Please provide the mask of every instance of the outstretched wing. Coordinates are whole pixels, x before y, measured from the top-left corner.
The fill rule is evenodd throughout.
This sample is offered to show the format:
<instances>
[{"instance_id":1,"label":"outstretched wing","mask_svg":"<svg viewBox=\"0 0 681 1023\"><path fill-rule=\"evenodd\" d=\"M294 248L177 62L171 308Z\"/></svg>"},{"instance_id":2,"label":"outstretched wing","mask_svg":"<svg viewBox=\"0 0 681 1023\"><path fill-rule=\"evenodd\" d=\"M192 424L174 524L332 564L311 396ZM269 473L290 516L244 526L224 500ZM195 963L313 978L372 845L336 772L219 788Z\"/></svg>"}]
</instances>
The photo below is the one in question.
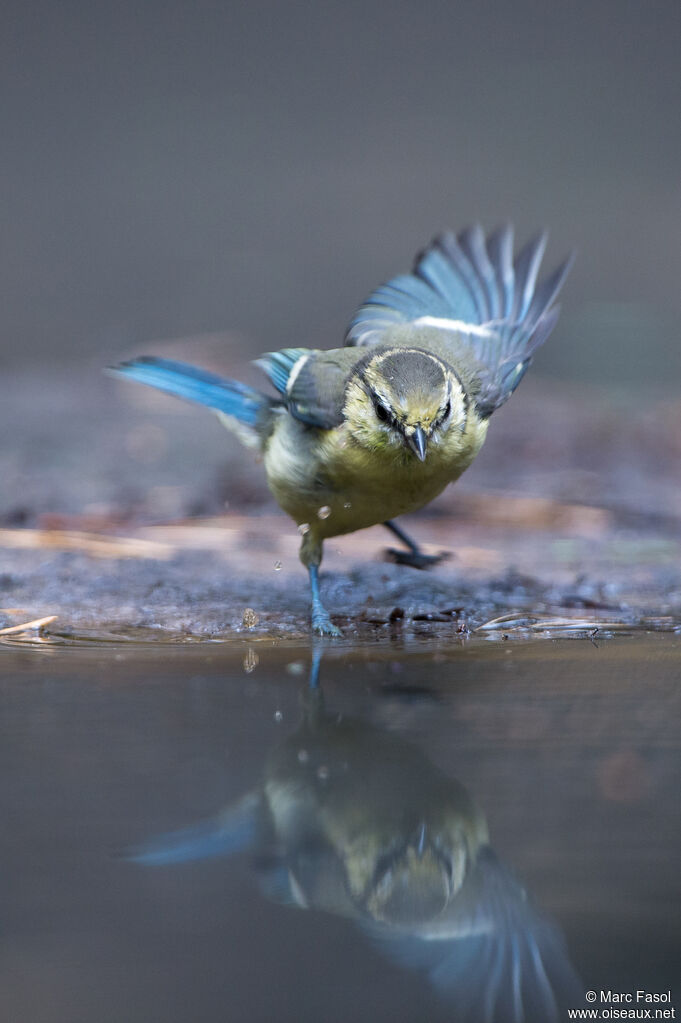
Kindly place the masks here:
<instances>
[{"instance_id":1,"label":"outstretched wing","mask_svg":"<svg viewBox=\"0 0 681 1023\"><path fill-rule=\"evenodd\" d=\"M439 329L445 349L449 336L454 351L464 344L480 366L480 391L476 399L480 413L487 417L511 395L524 375L536 350L546 339L557 321L559 308L554 302L572 263L572 254L538 285L537 278L547 239L546 232L533 239L513 259L513 229L509 226L500 228L486 239L480 225L475 225L456 235L448 232L436 238L416 260L412 273L397 276L372 293L353 317L346 339L348 346L381 344L389 340L392 327L409 325Z\"/></svg>"},{"instance_id":2,"label":"outstretched wing","mask_svg":"<svg viewBox=\"0 0 681 1023\"><path fill-rule=\"evenodd\" d=\"M564 939L556 925L535 909L515 879L498 860L489 847L483 847L462 889L453 899L443 919L435 920L430 934L426 923L421 939L415 935L390 936L385 929L372 932L384 953L395 961L426 971L433 986L459 1023L557 1023L565 1018L566 1008L579 1004L584 989L570 961Z\"/></svg>"}]
</instances>

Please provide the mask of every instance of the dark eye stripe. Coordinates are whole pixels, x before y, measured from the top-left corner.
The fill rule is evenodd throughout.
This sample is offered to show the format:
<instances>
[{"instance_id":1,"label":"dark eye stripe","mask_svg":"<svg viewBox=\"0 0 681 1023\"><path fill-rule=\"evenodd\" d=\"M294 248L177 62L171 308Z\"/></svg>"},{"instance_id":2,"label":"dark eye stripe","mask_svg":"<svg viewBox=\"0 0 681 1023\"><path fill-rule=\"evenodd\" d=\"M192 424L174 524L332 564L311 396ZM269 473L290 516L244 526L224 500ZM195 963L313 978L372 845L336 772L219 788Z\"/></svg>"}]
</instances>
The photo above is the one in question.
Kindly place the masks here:
<instances>
[{"instance_id":1,"label":"dark eye stripe","mask_svg":"<svg viewBox=\"0 0 681 1023\"><path fill-rule=\"evenodd\" d=\"M392 419L387 409L379 402L375 401L374 406L375 412L378 419L383 422L388 422Z\"/></svg>"},{"instance_id":2,"label":"dark eye stripe","mask_svg":"<svg viewBox=\"0 0 681 1023\"><path fill-rule=\"evenodd\" d=\"M436 428L440 426L447 420L451 413L451 400L448 400L444 408L441 412L433 422L433 428Z\"/></svg>"}]
</instances>

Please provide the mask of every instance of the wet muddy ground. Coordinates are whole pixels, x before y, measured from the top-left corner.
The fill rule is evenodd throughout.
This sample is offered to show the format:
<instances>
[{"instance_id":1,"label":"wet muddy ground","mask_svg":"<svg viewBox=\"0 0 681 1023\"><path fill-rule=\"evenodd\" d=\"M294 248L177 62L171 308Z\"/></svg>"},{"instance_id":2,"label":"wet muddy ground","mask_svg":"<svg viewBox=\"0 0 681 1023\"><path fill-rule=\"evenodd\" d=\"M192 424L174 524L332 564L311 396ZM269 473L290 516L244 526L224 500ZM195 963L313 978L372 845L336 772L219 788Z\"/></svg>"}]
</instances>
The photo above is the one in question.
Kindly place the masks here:
<instances>
[{"instance_id":1,"label":"wet muddy ground","mask_svg":"<svg viewBox=\"0 0 681 1023\"><path fill-rule=\"evenodd\" d=\"M261 467L210 414L144 388L112 380L94 366L69 371L18 373L4 380L0 424L9 443L0 451L0 628L55 616L44 628L55 635L92 632L170 638L304 636L308 631L308 581L297 557L299 538L292 522L277 509L266 488ZM427 509L403 524L428 551L449 550L453 556L428 573L386 563L383 553L392 540L381 526L326 543L322 587L325 603L349 639L427 634L462 635L486 625L485 635L588 633L643 623L647 628L676 629L681 621L681 401L658 396L634 405L630 396L610 394L598 385L578 390L532 377L493 419L486 447L470 471ZM191 349L162 351L225 370L216 341ZM253 374L244 364L234 374Z\"/></svg>"}]
</instances>

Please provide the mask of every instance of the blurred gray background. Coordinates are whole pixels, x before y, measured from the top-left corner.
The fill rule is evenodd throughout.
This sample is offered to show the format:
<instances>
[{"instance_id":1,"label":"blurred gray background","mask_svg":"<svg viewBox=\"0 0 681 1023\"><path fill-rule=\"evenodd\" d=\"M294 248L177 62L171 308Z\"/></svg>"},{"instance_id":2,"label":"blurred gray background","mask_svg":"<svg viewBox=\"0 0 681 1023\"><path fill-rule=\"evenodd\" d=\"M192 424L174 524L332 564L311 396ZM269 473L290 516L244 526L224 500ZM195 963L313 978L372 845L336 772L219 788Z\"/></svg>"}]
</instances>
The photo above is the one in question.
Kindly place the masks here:
<instances>
[{"instance_id":1,"label":"blurred gray background","mask_svg":"<svg viewBox=\"0 0 681 1023\"><path fill-rule=\"evenodd\" d=\"M381 280L408 267L415 251L440 229L480 219L487 228L511 218L521 241L542 225L551 228L550 262L576 246L579 258L564 294L562 323L537 361L541 373L627 386L639 379L678 388L681 245L681 6L677 0L574 2L351 2L121 2L5 3L0 46L3 154L0 367L86 360L94 366L147 347L152 340L230 331L225 361L287 344L337 345L355 305Z\"/></svg>"}]
</instances>

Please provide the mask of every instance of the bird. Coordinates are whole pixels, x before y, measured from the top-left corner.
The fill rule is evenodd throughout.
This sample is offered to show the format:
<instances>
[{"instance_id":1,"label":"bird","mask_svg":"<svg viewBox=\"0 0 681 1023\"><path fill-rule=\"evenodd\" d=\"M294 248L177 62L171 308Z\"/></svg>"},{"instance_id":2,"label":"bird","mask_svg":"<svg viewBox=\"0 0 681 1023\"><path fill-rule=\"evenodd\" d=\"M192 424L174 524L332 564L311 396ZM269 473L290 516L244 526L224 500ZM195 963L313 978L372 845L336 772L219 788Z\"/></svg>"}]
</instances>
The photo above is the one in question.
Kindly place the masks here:
<instances>
[{"instance_id":1,"label":"bird","mask_svg":"<svg viewBox=\"0 0 681 1023\"><path fill-rule=\"evenodd\" d=\"M478 223L457 234L445 230L415 257L412 271L395 276L369 294L353 316L342 347L327 350L295 347L269 352L254 361L276 390L275 396L182 362L144 355L110 368L115 373L214 410L227 428L262 457L269 488L282 509L295 521L302 537L299 558L309 573L312 630L323 637L342 635L320 598L319 572L325 539L383 523L406 548L391 552L394 561L424 570L447 554L426 555L393 519L427 505L470 466L484 443L491 415L514 393L537 351L553 330L560 310L555 300L573 263L573 252L538 283L538 276L547 243L547 231L537 234L514 256L514 230L506 224L486 236Z\"/></svg>"}]
</instances>

